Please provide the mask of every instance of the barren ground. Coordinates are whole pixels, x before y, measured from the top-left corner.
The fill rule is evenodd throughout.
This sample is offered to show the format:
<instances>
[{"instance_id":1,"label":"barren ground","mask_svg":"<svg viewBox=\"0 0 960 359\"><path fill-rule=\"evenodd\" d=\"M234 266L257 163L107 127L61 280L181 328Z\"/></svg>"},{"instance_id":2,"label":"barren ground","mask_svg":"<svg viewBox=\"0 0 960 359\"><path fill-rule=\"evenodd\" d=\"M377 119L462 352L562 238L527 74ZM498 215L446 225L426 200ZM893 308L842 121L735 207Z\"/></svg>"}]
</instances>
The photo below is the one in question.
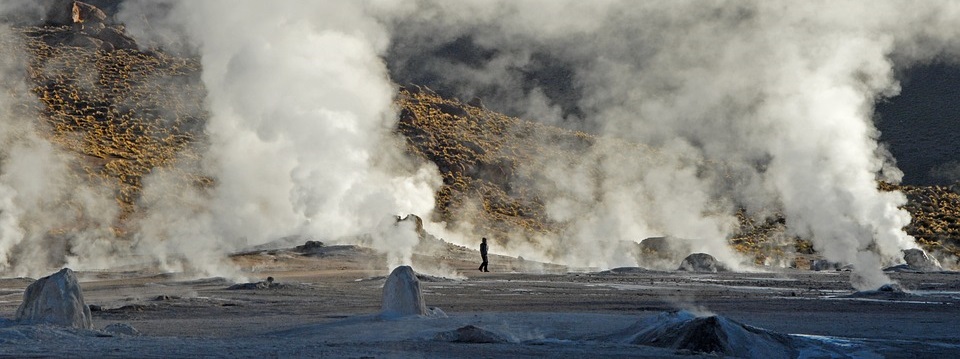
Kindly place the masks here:
<instances>
[{"instance_id":1,"label":"barren ground","mask_svg":"<svg viewBox=\"0 0 960 359\"><path fill-rule=\"evenodd\" d=\"M634 324L638 319L677 309L709 311L743 323L783 333L813 336L856 357L949 357L960 353L960 333L955 329L960 317L960 273L889 273L913 294L903 298L886 297L842 298L854 292L848 283L849 273L779 270L766 272L700 274L632 269L616 273L573 270L493 255L490 274L477 272L466 248L440 259L414 257L414 268L444 269L462 278L423 276L421 283L428 306L441 308L449 317L384 320L377 317L386 270L366 264L383 262L375 252L352 246L328 246L307 256L292 250L253 251L233 258L254 281L273 276L278 286L267 289L227 290L234 283L220 278L194 279L144 270L79 272L87 304L103 307L92 313L97 330L113 323L127 323L142 332L140 337L101 332L17 326L11 322L29 278L0 279L0 318L7 322L0 329L1 357L293 357L576 357L659 357L691 354L598 339ZM506 344L472 344L440 342L434 338L437 333L454 330L470 323L510 338Z\"/></svg>"}]
</instances>

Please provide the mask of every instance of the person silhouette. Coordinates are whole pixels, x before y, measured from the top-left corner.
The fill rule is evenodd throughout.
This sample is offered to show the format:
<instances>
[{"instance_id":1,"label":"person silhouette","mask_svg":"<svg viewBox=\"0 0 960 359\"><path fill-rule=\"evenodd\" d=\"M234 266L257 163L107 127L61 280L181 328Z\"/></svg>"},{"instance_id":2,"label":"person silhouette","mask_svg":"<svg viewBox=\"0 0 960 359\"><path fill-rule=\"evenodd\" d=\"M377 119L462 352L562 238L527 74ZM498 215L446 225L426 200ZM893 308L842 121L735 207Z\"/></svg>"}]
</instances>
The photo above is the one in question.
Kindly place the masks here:
<instances>
[{"instance_id":1,"label":"person silhouette","mask_svg":"<svg viewBox=\"0 0 960 359\"><path fill-rule=\"evenodd\" d=\"M480 250L482 261L481 265L478 269L483 272L489 272L488 268L488 248L487 239L484 237L480 246Z\"/></svg>"}]
</instances>

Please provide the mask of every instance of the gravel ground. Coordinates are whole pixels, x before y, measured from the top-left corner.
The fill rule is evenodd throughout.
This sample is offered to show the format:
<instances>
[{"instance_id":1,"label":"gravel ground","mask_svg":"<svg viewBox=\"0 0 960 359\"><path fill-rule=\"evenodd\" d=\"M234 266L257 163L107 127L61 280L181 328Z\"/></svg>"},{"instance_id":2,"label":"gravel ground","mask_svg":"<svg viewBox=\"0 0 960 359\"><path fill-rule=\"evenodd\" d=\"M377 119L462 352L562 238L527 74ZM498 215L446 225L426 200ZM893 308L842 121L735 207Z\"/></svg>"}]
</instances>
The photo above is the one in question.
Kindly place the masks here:
<instances>
[{"instance_id":1,"label":"gravel ground","mask_svg":"<svg viewBox=\"0 0 960 359\"><path fill-rule=\"evenodd\" d=\"M815 272L791 270L745 273L717 273L701 274L627 269L614 272L576 272L553 269L552 273L516 271L522 264L506 257L495 258L491 273L478 273L467 259L415 258L414 268L445 269L450 276L422 276L421 284L427 305L444 310L448 318L384 320L377 317L386 270L370 268L380 258L366 250L345 248L335 256L306 255L280 250L247 253L233 258L250 278L276 278L271 288L229 290L233 282L219 278L198 279L146 271L80 272L86 302L101 308L92 315L95 329L115 323L129 324L142 333L137 337L102 332L18 326L11 322L29 278L0 279L0 319L0 356L9 357L290 357L544 357L651 357L691 356L686 352L595 339L624 329L643 318L679 309L720 315L748 325L812 340L834 350L829 356L882 357L947 357L960 355L960 273L889 273L908 294L870 293L855 296L846 272ZM438 341L435 335L470 324L509 337L509 343L467 344Z\"/></svg>"}]
</instances>

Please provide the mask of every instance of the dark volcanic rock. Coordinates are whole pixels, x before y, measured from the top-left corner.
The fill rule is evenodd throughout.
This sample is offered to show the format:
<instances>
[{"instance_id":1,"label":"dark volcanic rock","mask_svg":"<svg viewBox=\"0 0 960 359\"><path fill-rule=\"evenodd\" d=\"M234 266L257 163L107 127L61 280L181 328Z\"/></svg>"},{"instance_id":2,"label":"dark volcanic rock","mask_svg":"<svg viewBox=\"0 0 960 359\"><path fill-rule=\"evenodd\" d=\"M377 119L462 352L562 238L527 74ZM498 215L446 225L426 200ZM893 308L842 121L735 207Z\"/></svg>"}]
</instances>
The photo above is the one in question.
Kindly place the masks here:
<instances>
[{"instance_id":1,"label":"dark volcanic rock","mask_svg":"<svg viewBox=\"0 0 960 359\"><path fill-rule=\"evenodd\" d=\"M708 254L702 253L693 253L686 257L681 263L678 270L682 271L699 272L706 272L715 273L719 271L724 271L726 270L722 264L718 262L715 258Z\"/></svg>"},{"instance_id":2,"label":"dark volcanic rock","mask_svg":"<svg viewBox=\"0 0 960 359\"><path fill-rule=\"evenodd\" d=\"M266 289L277 288L281 286L280 284L275 282L273 277L268 277L266 281L255 282L234 284L227 288L229 290L249 290ZM158 299L159 300L168 300L166 299Z\"/></svg>"},{"instance_id":3,"label":"dark volcanic rock","mask_svg":"<svg viewBox=\"0 0 960 359\"><path fill-rule=\"evenodd\" d=\"M99 32L98 39L110 44L115 49L135 50L139 48L135 40L123 33L121 29L113 27L108 27Z\"/></svg>"},{"instance_id":4,"label":"dark volcanic rock","mask_svg":"<svg viewBox=\"0 0 960 359\"><path fill-rule=\"evenodd\" d=\"M437 333L436 340L460 343L505 343L509 341L503 336L494 332L471 325L468 325L452 331Z\"/></svg>"},{"instance_id":5,"label":"dark volcanic rock","mask_svg":"<svg viewBox=\"0 0 960 359\"><path fill-rule=\"evenodd\" d=\"M90 308L85 304L80 286L73 271L68 268L64 268L55 274L39 279L26 288L23 301L16 312L16 320L22 324L48 324L86 329L91 329L91 315Z\"/></svg>"},{"instance_id":6,"label":"dark volcanic rock","mask_svg":"<svg viewBox=\"0 0 960 359\"><path fill-rule=\"evenodd\" d=\"M296 246L295 251L302 253L313 253L323 249L324 247L324 243L320 241L311 241L313 240L305 242L306 243L302 245Z\"/></svg>"}]
</instances>

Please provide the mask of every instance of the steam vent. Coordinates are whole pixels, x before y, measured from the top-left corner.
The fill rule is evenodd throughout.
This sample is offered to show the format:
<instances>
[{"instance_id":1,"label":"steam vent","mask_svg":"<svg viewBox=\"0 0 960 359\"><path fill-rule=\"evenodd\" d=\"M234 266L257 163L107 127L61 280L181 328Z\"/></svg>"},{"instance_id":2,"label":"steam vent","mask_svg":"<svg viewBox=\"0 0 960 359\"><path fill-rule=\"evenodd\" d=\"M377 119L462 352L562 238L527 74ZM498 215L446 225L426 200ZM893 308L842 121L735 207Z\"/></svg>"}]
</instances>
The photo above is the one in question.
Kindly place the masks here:
<instances>
[{"instance_id":1,"label":"steam vent","mask_svg":"<svg viewBox=\"0 0 960 359\"><path fill-rule=\"evenodd\" d=\"M399 266L393 270L387 279L383 287L381 316L387 317L424 316L428 314L427 308L424 301L420 286L420 282L412 268L409 266Z\"/></svg>"},{"instance_id":2,"label":"steam vent","mask_svg":"<svg viewBox=\"0 0 960 359\"><path fill-rule=\"evenodd\" d=\"M0 0L0 358L73 357L571 358L720 356L744 358L955 358L960 352L960 89L960 0L703 1L465 0Z\"/></svg>"},{"instance_id":3,"label":"steam vent","mask_svg":"<svg viewBox=\"0 0 960 359\"><path fill-rule=\"evenodd\" d=\"M24 50L28 89L38 100L16 110L38 116L40 136L56 145L70 159L64 183L84 184L91 192L112 197L116 209L91 210L104 219L82 212L47 229L46 236L53 237L65 253L74 248L94 248L70 233L77 230L108 230L117 242L130 243L136 234L157 225L143 223L157 215L147 207L173 206L183 201L177 194L209 194L219 186L218 175L204 168L202 158L209 152L210 139L206 130L211 114L204 105L208 90L201 80L201 58L172 52L142 49L116 18L116 5L99 9L77 2L76 15L73 1L54 1L57 10L45 15L48 25L16 27L3 45ZM574 211L559 219L548 216L551 194L559 184L539 184L544 178L565 176L569 169L601 171L588 165L601 159L616 159L616 154L654 166L669 160L663 152L640 143L610 138L504 115L475 100L468 103L419 84L402 85L394 99L399 111L395 130L415 159L435 165L439 176L432 212L420 214L454 228L464 225L493 238L536 238L565 236L594 226L578 222ZM903 228L932 256L955 258L960 252L960 189L949 186L897 185L879 181L880 190L906 193L905 209L914 219ZM756 263L791 263L806 269L817 256L814 244L802 238L786 237L786 220L778 210L761 219L740 210L735 217L739 224L727 242ZM144 179L164 184L144 200ZM81 207L81 199L72 198L72 207ZM561 257L570 253L551 253Z\"/></svg>"}]
</instances>

